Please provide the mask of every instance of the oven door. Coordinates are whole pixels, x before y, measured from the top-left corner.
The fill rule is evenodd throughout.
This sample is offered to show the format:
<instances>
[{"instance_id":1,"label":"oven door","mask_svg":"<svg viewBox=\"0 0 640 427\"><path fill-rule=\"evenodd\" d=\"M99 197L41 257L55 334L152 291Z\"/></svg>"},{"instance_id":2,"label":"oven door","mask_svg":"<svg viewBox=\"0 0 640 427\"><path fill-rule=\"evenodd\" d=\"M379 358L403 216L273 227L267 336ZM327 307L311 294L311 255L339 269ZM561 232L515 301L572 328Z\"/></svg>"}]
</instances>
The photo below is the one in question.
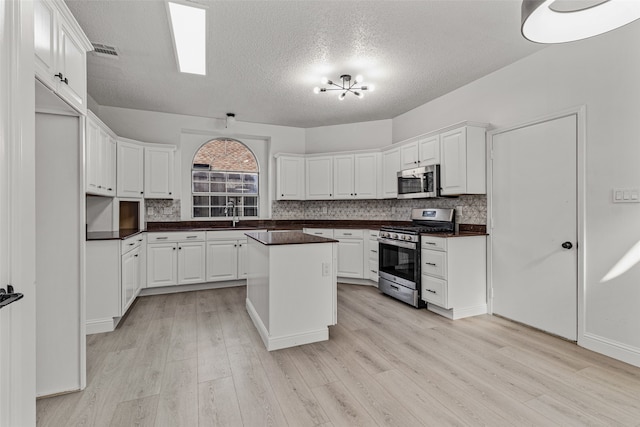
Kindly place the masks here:
<instances>
[{"instance_id":1,"label":"oven door","mask_svg":"<svg viewBox=\"0 0 640 427\"><path fill-rule=\"evenodd\" d=\"M414 289L418 289L419 280L420 256L420 249L417 243L413 242L402 242L379 238L379 273L380 277L390 280L398 284Z\"/></svg>"}]
</instances>

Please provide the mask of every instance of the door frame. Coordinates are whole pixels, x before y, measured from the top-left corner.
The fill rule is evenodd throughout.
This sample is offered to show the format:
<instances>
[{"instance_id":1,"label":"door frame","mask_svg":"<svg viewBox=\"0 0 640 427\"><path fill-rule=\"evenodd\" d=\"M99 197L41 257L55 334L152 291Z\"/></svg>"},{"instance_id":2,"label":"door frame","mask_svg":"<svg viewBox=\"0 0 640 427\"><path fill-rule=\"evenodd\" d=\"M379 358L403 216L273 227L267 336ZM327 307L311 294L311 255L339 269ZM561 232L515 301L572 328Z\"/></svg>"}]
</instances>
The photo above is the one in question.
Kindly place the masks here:
<instances>
[{"instance_id":1,"label":"door frame","mask_svg":"<svg viewBox=\"0 0 640 427\"><path fill-rule=\"evenodd\" d=\"M576 116L576 168L577 174L576 181L577 187L576 191L577 257L577 340L578 345L582 345L584 338L584 329L586 314L584 310L585 283L586 223L585 219L586 205L586 154L586 105L581 105L512 125L503 127L492 130L487 133L487 227L488 234L487 245L487 306L489 314L493 314L493 281L492 238L491 231L493 227L493 210L492 206L493 178L493 139L497 135L538 124L574 115Z\"/></svg>"}]
</instances>

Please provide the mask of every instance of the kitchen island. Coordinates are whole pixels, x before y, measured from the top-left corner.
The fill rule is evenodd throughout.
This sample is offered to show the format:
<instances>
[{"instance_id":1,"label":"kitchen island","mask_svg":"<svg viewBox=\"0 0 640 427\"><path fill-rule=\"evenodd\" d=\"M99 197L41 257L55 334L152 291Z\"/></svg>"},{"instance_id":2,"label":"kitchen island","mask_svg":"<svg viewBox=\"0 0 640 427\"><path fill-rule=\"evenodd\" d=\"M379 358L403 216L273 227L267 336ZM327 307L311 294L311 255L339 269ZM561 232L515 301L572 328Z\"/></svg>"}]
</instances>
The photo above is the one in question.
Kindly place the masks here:
<instances>
[{"instance_id":1,"label":"kitchen island","mask_svg":"<svg viewBox=\"0 0 640 427\"><path fill-rule=\"evenodd\" d=\"M330 337L328 327L337 323L337 240L307 234L297 231L287 232L261 232L245 233L248 237L248 268L246 308L268 351L326 340Z\"/></svg>"}]
</instances>

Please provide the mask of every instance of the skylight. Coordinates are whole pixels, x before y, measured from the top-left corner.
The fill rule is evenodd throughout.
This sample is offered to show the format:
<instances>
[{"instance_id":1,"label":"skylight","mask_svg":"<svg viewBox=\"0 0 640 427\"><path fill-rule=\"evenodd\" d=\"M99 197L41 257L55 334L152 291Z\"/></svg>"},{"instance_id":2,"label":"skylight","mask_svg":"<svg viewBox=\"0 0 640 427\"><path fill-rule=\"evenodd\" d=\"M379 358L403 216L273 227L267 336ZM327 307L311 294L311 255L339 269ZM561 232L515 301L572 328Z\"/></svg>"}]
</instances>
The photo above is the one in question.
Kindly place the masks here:
<instances>
[{"instance_id":1,"label":"skylight","mask_svg":"<svg viewBox=\"0 0 640 427\"><path fill-rule=\"evenodd\" d=\"M169 13L175 50L180 71L184 73L189 73L202 75L206 75L206 9L173 2L168 2Z\"/></svg>"}]
</instances>

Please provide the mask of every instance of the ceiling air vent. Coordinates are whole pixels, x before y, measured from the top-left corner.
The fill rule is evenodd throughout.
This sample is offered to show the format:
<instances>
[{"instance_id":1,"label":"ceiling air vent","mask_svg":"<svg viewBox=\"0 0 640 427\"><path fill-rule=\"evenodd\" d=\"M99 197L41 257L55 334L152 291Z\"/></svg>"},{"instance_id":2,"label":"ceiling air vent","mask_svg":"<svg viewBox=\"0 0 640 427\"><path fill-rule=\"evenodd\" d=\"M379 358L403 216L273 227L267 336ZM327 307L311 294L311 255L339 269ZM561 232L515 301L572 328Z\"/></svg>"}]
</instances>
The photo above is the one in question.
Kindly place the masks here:
<instances>
[{"instance_id":1,"label":"ceiling air vent","mask_svg":"<svg viewBox=\"0 0 640 427\"><path fill-rule=\"evenodd\" d=\"M116 47L102 44L98 43L92 43L94 50L92 53L97 56L116 59L120 56Z\"/></svg>"}]
</instances>

